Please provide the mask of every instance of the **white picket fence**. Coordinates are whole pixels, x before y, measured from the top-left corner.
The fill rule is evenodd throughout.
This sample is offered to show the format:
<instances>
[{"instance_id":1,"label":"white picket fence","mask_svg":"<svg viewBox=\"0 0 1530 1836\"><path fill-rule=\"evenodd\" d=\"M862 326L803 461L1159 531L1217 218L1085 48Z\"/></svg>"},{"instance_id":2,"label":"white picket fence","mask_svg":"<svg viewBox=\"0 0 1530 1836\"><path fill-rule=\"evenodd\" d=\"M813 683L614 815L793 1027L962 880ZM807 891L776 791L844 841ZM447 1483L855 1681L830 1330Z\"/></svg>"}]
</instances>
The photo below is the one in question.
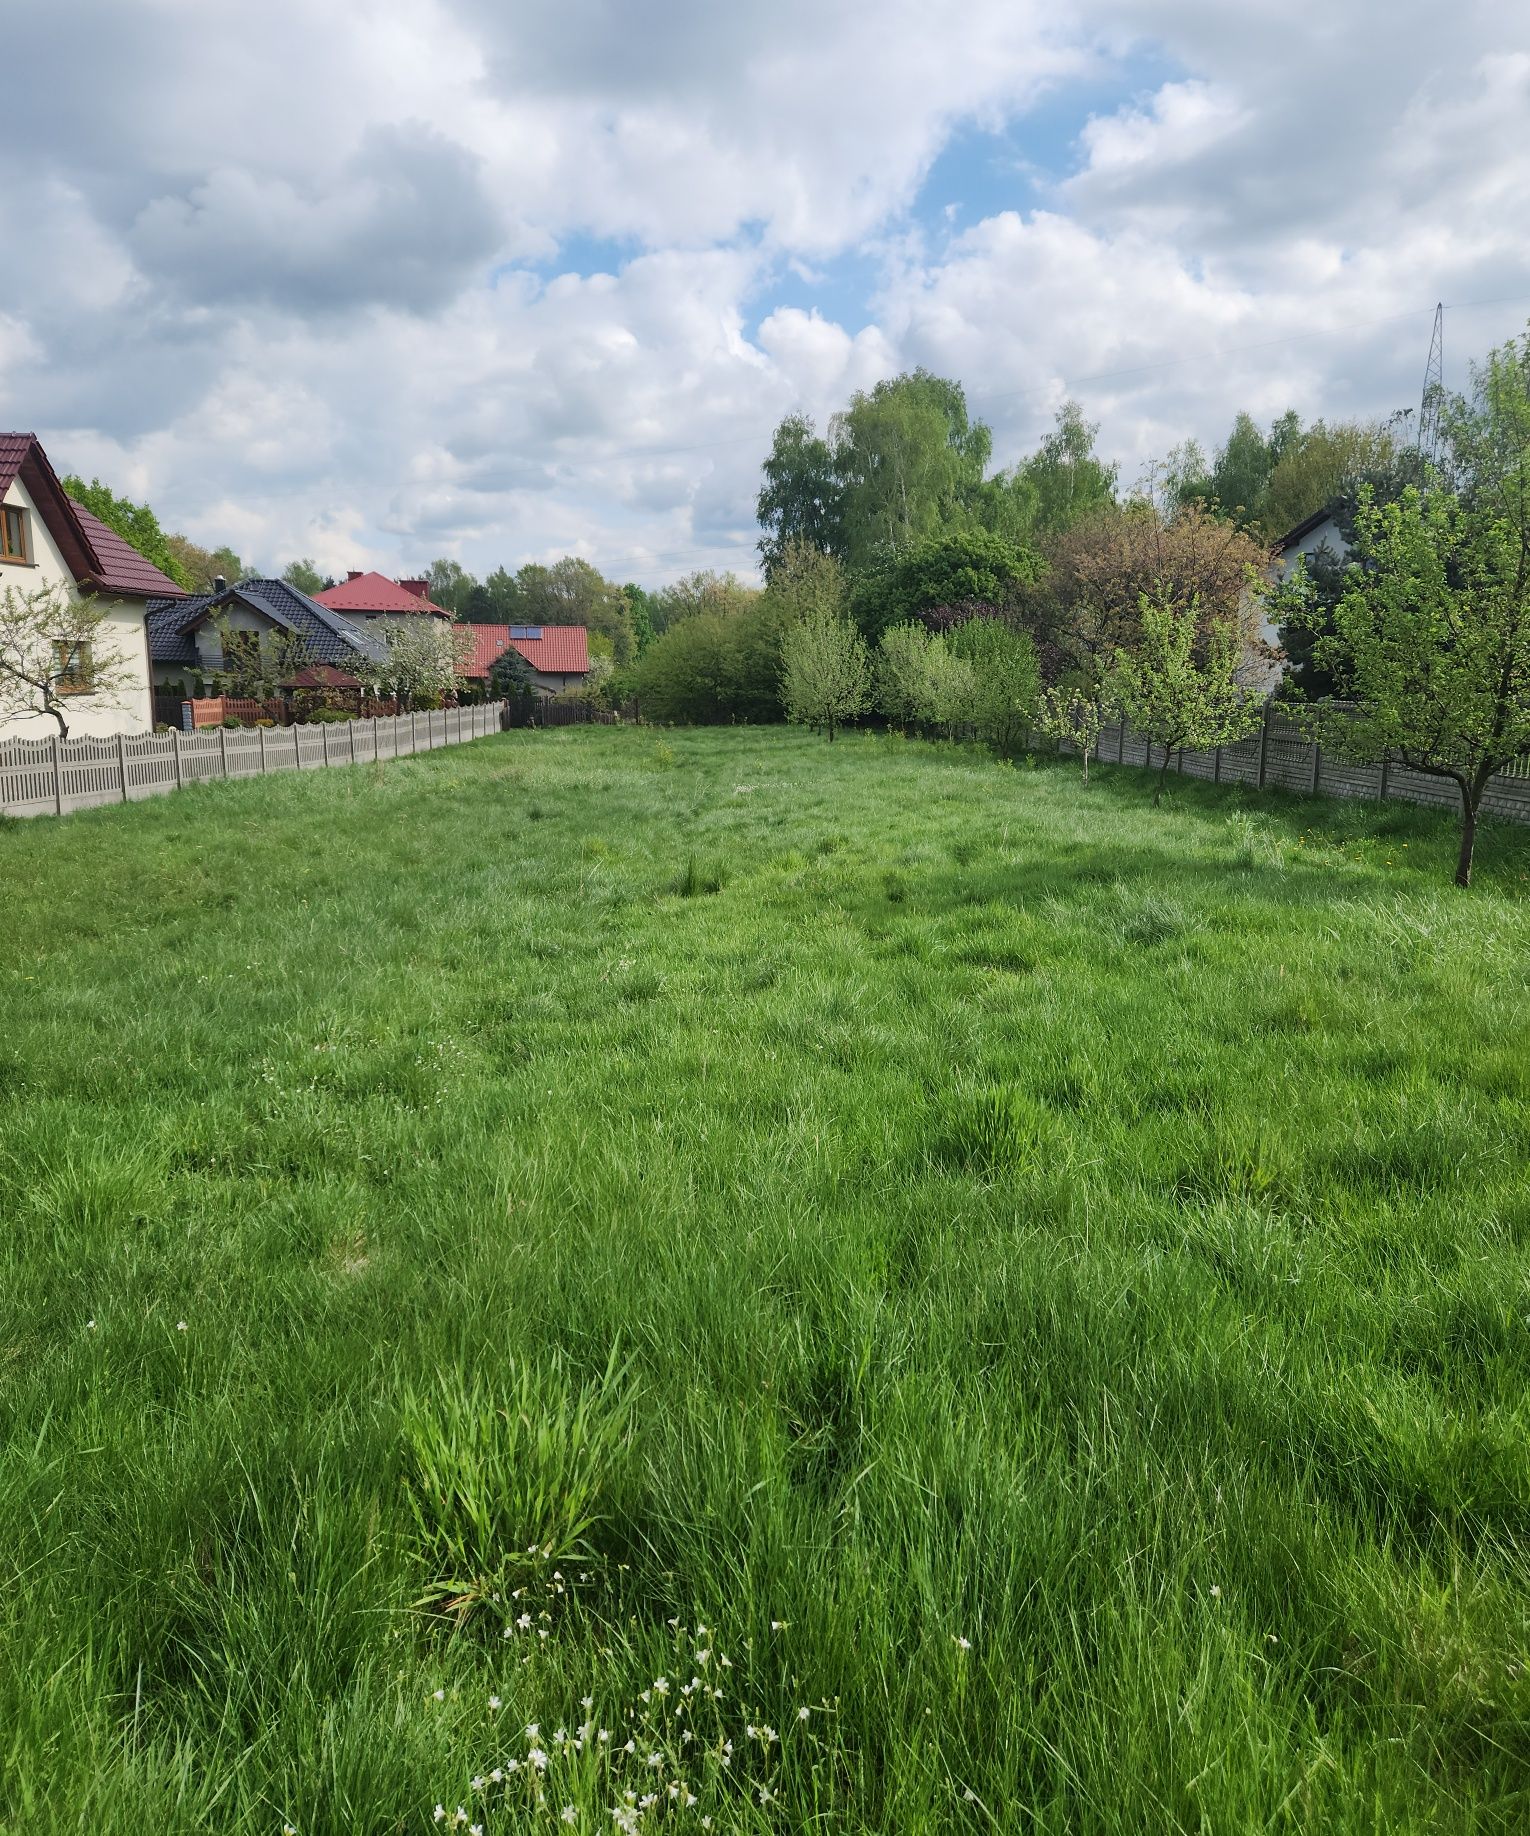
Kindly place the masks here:
<instances>
[{"instance_id":1,"label":"white picket fence","mask_svg":"<svg viewBox=\"0 0 1530 1836\"><path fill-rule=\"evenodd\" d=\"M129 802L198 782L387 760L455 744L502 731L504 704L497 702L386 718L253 729L225 728L94 737L0 741L0 813L21 816L64 813L100 805Z\"/></svg>"}]
</instances>

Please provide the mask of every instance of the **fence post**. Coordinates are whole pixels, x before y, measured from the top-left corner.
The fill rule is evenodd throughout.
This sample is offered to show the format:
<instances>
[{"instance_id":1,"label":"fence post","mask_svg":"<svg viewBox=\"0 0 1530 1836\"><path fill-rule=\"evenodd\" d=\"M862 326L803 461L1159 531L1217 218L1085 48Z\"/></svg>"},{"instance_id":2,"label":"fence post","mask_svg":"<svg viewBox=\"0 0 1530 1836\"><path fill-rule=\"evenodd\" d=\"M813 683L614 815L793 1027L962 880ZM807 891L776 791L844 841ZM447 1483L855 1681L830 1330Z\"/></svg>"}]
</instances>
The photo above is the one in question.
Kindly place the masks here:
<instances>
[{"instance_id":1,"label":"fence post","mask_svg":"<svg viewBox=\"0 0 1530 1836\"><path fill-rule=\"evenodd\" d=\"M120 784L120 800L125 804L128 800L128 776L124 734L119 730L116 736L116 745Z\"/></svg>"},{"instance_id":2,"label":"fence post","mask_svg":"<svg viewBox=\"0 0 1530 1836\"><path fill-rule=\"evenodd\" d=\"M1263 788L1266 782L1267 756L1270 720L1270 704L1267 698L1264 707L1260 733L1257 782L1258 788Z\"/></svg>"},{"instance_id":3,"label":"fence post","mask_svg":"<svg viewBox=\"0 0 1530 1836\"><path fill-rule=\"evenodd\" d=\"M267 771L266 746L266 729L258 726L257 730L259 737L259 759L261 775L265 775Z\"/></svg>"},{"instance_id":4,"label":"fence post","mask_svg":"<svg viewBox=\"0 0 1530 1836\"><path fill-rule=\"evenodd\" d=\"M63 792L61 751L59 737L55 732L51 737L51 756L54 775L54 792L55 814L63 815Z\"/></svg>"},{"instance_id":5,"label":"fence post","mask_svg":"<svg viewBox=\"0 0 1530 1836\"><path fill-rule=\"evenodd\" d=\"M182 788L184 784L184 772L181 741L182 737L179 731L173 730L172 735L175 771L175 780L177 788Z\"/></svg>"},{"instance_id":6,"label":"fence post","mask_svg":"<svg viewBox=\"0 0 1530 1836\"><path fill-rule=\"evenodd\" d=\"M227 730L220 727L219 732L220 745L219 749L221 772L224 780L229 779L229 771L227 749Z\"/></svg>"},{"instance_id":7,"label":"fence post","mask_svg":"<svg viewBox=\"0 0 1530 1836\"><path fill-rule=\"evenodd\" d=\"M1213 781L1216 785L1221 783L1221 777L1223 750L1222 745L1217 745L1214 751L1214 768Z\"/></svg>"},{"instance_id":8,"label":"fence post","mask_svg":"<svg viewBox=\"0 0 1530 1836\"><path fill-rule=\"evenodd\" d=\"M1321 761L1322 753L1320 744L1314 743L1313 750L1312 776L1310 794L1314 796L1318 795L1320 789Z\"/></svg>"},{"instance_id":9,"label":"fence post","mask_svg":"<svg viewBox=\"0 0 1530 1836\"><path fill-rule=\"evenodd\" d=\"M329 728L327 723L321 723L321 736L323 755L323 763L326 767L330 765L330 746L328 736Z\"/></svg>"},{"instance_id":10,"label":"fence post","mask_svg":"<svg viewBox=\"0 0 1530 1836\"><path fill-rule=\"evenodd\" d=\"M1381 800L1387 800L1389 796L1389 777L1390 763L1389 759L1384 758L1381 763L1381 771L1379 795Z\"/></svg>"},{"instance_id":11,"label":"fence post","mask_svg":"<svg viewBox=\"0 0 1530 1836\"><path fill-rule=\"evenodd\" d=\"M410 712L411 728L411 754L417 753L418 749L417 736L417 712L411 708Z\"/></svg>"}]
</instances>

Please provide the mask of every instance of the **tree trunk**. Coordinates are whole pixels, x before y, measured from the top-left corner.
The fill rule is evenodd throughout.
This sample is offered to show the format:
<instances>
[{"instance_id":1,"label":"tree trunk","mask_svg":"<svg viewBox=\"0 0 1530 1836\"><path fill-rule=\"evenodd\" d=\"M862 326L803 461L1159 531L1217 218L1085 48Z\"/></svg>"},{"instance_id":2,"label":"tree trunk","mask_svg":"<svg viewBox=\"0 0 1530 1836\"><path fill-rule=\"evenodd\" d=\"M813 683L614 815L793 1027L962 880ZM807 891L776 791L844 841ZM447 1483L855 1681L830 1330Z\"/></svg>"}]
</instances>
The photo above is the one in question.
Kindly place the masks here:
<instances>
[{"instance_id":1,"label":"tree trunk","mask_svg":"<svg viewBox=\"0 0 1530 1836\"><path fill-rule=\"evenodd\" d=\"M1156 809L1159 806L1174 748L1166 743L1164 759L1160 769L1154 792L1153 805Z\"/></svg>"},{"instance_id":2,"label":"tree trunk","mask_svg":"<svg viewBox=\"0 0 1530 1836\"><path fill-rule=\"evenodd\" d=\"M45 696L44 712L55 720L59 730L58 736L61 741L68 739L68 727L62 707L52 696Z\"/></svg>"},{"instance_id":3,"label":"tree trunk","mask_svg":"<svg viewBox=\"0 0 1530 1836\"><path fill-rule=\"evenodd\" d=\"M1465 779L1459 780L1462 802L1461 837L1454 883L1463 888L1470 888L1479 807L1485 782L1468 783Z\"/></svg>"},{"instance_id":4,"label":"tree trunk","mask_svg":"<svg viewBox=\"0 0 1530 1836\"><path fill-rule=\"evenodd\" d=\"M827 729L828 741L832 743L835 736L834 720L830 719L827 724Z\"/></svg>"}]
</instances>

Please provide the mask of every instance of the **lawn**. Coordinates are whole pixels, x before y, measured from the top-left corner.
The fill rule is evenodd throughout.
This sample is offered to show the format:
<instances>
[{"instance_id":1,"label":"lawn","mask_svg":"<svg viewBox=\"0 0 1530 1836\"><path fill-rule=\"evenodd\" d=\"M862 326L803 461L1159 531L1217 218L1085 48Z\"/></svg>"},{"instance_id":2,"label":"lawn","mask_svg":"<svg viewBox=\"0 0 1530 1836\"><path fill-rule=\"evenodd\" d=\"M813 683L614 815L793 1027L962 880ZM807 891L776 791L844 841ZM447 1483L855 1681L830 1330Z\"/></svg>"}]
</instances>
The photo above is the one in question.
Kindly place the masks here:
<instances>
[{"instance_id":1,"label":"lawn","mask_svg":"<svg viewBox=\"0 0 1530 1836\"><path fill-rule=\"evenodd\" d=\"M569 729L517 734L390 765L196 788L152 803L0 828L0 1577L0 1827L7 1832L424 1832L461 1821L501 1831L1517 1831L1530 1824L1530 832L1489 830L1471 894L1450 887L1454 827L1437 815L1176 783L1156 813L1143 774L997 765L973 753L867 736Z\"/></svg>"}]
</instances>

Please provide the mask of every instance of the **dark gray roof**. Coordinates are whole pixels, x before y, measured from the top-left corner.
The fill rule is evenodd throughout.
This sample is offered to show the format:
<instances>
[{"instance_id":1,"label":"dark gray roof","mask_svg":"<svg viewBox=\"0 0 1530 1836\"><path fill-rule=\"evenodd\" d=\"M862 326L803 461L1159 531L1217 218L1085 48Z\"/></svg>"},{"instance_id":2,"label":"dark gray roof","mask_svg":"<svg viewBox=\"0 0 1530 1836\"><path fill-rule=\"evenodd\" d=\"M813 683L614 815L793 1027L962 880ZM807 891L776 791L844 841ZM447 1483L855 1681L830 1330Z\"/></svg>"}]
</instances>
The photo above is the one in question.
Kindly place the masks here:
<instances>
[{"instance_id":1,"label":"dark gray roof","mask_svg":"<svg viewBox=\"0 0 1530 1836\"><path fill-rule=\"evenodd\" d=\"M150 601L146 619L151 659L157 663L197 665L194 630L213 608L239 602L304 639L314 661L352 670L358 662L381 663L387 653L382 633L364 629L279 579L249 578L219 594L200 594L186 599Z\"/></svg>"}]
</instances>

